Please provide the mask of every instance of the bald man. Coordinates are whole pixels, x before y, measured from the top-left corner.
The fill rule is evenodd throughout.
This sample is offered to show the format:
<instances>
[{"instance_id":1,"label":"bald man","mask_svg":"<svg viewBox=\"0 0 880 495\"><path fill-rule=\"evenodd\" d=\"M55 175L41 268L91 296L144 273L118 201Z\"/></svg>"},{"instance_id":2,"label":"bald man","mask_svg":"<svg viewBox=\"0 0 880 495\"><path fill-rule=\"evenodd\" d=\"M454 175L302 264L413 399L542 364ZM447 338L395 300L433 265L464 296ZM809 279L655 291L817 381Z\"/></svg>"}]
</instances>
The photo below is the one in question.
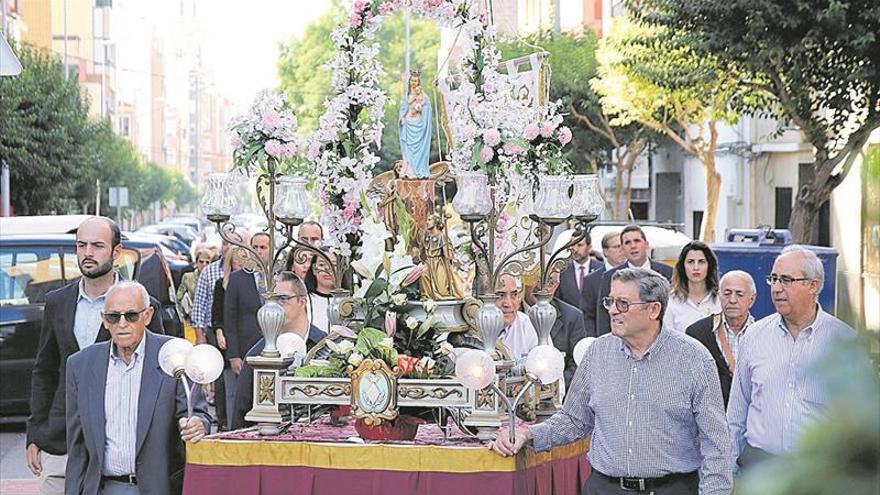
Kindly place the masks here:
<instances>
[{"instance_id":1,"label":"bald man","mask_svg":"<svg viewBox=\"0 0 880 495\"><path fill-rule=\"evenodd\" d=\"M78 265L82 278L47 294L38 349L32 375L30 407L30 415L27 421L26 460L30 471L41 478L41 494L60 494L64 492L64 474L67 457L65 426L65 369L68 356L94 343L108 340L111 336L100 320L108 289L120 279L112 265L122 251L120 229L116 223L105 217L89 217L77 228L75 246ZM151 306L158 315L149 322L150 331L159 334L164 333L158 313L160 306L155 300L151 300Z\"/></svg>"}]
</instances>

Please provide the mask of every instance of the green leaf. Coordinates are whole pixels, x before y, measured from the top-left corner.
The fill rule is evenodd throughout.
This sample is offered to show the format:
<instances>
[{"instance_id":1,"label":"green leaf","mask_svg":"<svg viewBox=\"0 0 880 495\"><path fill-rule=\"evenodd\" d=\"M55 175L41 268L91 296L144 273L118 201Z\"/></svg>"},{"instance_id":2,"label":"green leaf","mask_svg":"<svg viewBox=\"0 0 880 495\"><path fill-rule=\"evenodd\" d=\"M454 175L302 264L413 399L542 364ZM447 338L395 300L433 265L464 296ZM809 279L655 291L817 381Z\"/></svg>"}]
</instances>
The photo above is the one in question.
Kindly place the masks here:
<instances>
[{"instance_id":1,"label":"green leaf","mask_svg":"<svg viewBox=\"0 0 880 495\"><path fill-rule=\"evenodd\" d=\"M368 302L375 298L386 290L388 283L384 278L376 278L371 284L365 293L364 297Z\"/></svg>"}]
</instances>

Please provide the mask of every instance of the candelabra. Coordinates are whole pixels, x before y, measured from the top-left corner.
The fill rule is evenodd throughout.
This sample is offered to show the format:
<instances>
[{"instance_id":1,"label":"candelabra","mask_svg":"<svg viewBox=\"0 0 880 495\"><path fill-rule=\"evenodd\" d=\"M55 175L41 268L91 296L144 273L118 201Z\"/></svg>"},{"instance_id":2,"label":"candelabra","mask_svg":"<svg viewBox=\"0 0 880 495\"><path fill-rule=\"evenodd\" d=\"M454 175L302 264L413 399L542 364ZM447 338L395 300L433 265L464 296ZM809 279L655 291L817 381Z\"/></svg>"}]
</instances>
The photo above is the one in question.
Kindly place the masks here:
<instances>
[{"instance_id":1,"label":"candelabra","mask_svg":"<svg viewBox=\"0 0 880 495\"><path fill-rule=\"evenodd\" d=\"M533 242L512 251L496 262L495 236L499 231L499 207L496 203L496 189L501 186L490 182L485 171L461 172L457 179L458 191L453 201L453 207L468 225L477 260L477 282L475 286L476 297L484 303L474 317L476 329L482 334L484 349L492 355L495 351L495 344L503 327L503 315L495 304L498 299L495 290L500 276L507 271L522 273L525 269L525 263L516 257L538 250L539 283L535 293L536 303L529 310L528 315L537 332L540 346L549 344L550 332L556 319L556 310L550 303L552 296L546 289L550 274L559 270L566 261L569 249L585 238L588 231L588 224L600 215L604 208L597 175L555 176L547 175L538 177L533 211L526 212L534 225L532 232ZM552 237L553 229L567 220L575 220L574 232L570 240L548 255L546 247Z\"/></svg>"},{"instance_id":2,"label":"candelabra","mask_svg":"<svg viewBox=\"0 0 880 495\"><path fill-rule=\"evenodd\" d=\"M347 257L339 256L334 260L320 248L301 241L294 236L294 228L300 225L309 214L310 206L306 189L307 180L298 176L285 176L270 171L257 175L255 185L258 202L267 220L266 232L270 239L270 246L274 251L268 264L247 244L235 238L236 226L229 221L238 208L234 176L227 173L211 173L208 178L206 191L202 199L201 206L208 219L216 225L218 233L224 241L248 252L252 263L246 269L260 274L265 281L266 287L265 302L256 315L266 343L261 358L281 358L276 342L284 320L284 313L275 294L274 268L285 251L292 246L294 259L303 263L309 256L316 256L322 259L326 268L315 266L314 270L326 272L332 277L334 288L331 292L330 319L331 324L338 324L351 313L351 305L346 303L352 293L342 287L343 274L348 270L349 261ZM280 247L276 247L276 235L282 236L283 242Z\"/></svg>"}]
</instances>

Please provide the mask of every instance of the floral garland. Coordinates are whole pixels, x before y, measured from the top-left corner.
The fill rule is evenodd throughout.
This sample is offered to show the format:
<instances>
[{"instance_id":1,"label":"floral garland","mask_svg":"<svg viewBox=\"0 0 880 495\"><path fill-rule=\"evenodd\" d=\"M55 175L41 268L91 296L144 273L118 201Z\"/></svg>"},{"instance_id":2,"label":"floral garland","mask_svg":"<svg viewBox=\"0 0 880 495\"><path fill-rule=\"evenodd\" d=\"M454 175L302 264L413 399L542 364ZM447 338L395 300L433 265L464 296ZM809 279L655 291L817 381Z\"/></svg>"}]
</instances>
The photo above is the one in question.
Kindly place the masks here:
<instances>
[{"instance_id":1,"label":"floral garland","mask_svg":"<svg viewBox=\"0 0 880 495\"><path fill-rule=\"evenodd\" d=\"M307 140L297 134L297 120L288 104L285 96L270 90L264 90L257 95L248 113L237 117L232 121L230 139L233 149L233 168L243 171L249 175L259 172L275 174L277 165L302 163L300 155L307 145Z\"/></svg>"}]
</instances>

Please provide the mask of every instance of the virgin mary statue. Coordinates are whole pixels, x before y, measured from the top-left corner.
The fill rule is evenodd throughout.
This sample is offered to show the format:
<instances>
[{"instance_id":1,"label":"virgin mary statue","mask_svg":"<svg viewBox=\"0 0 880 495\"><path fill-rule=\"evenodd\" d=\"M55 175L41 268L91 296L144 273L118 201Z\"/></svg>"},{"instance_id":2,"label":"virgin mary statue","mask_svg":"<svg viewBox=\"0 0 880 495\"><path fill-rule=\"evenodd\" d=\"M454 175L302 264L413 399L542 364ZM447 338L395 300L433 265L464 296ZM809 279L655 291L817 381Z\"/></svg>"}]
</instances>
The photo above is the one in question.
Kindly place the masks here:
<instances>
[{"instance_id":1,"label":"virgin mary statue","mask_svg":"<svg viewBox=\"0 0 880 495\"><path fill-rule=\"evenodd\" d=\"M428 178L430 174L428 165L431 145L432 117L432 108L429 100L421 85L421 72L412 70L409 75L406 94L399 111L399 136L401 152L403 159L412 171L416 178Z\"/></svg>"}]
</instances>

